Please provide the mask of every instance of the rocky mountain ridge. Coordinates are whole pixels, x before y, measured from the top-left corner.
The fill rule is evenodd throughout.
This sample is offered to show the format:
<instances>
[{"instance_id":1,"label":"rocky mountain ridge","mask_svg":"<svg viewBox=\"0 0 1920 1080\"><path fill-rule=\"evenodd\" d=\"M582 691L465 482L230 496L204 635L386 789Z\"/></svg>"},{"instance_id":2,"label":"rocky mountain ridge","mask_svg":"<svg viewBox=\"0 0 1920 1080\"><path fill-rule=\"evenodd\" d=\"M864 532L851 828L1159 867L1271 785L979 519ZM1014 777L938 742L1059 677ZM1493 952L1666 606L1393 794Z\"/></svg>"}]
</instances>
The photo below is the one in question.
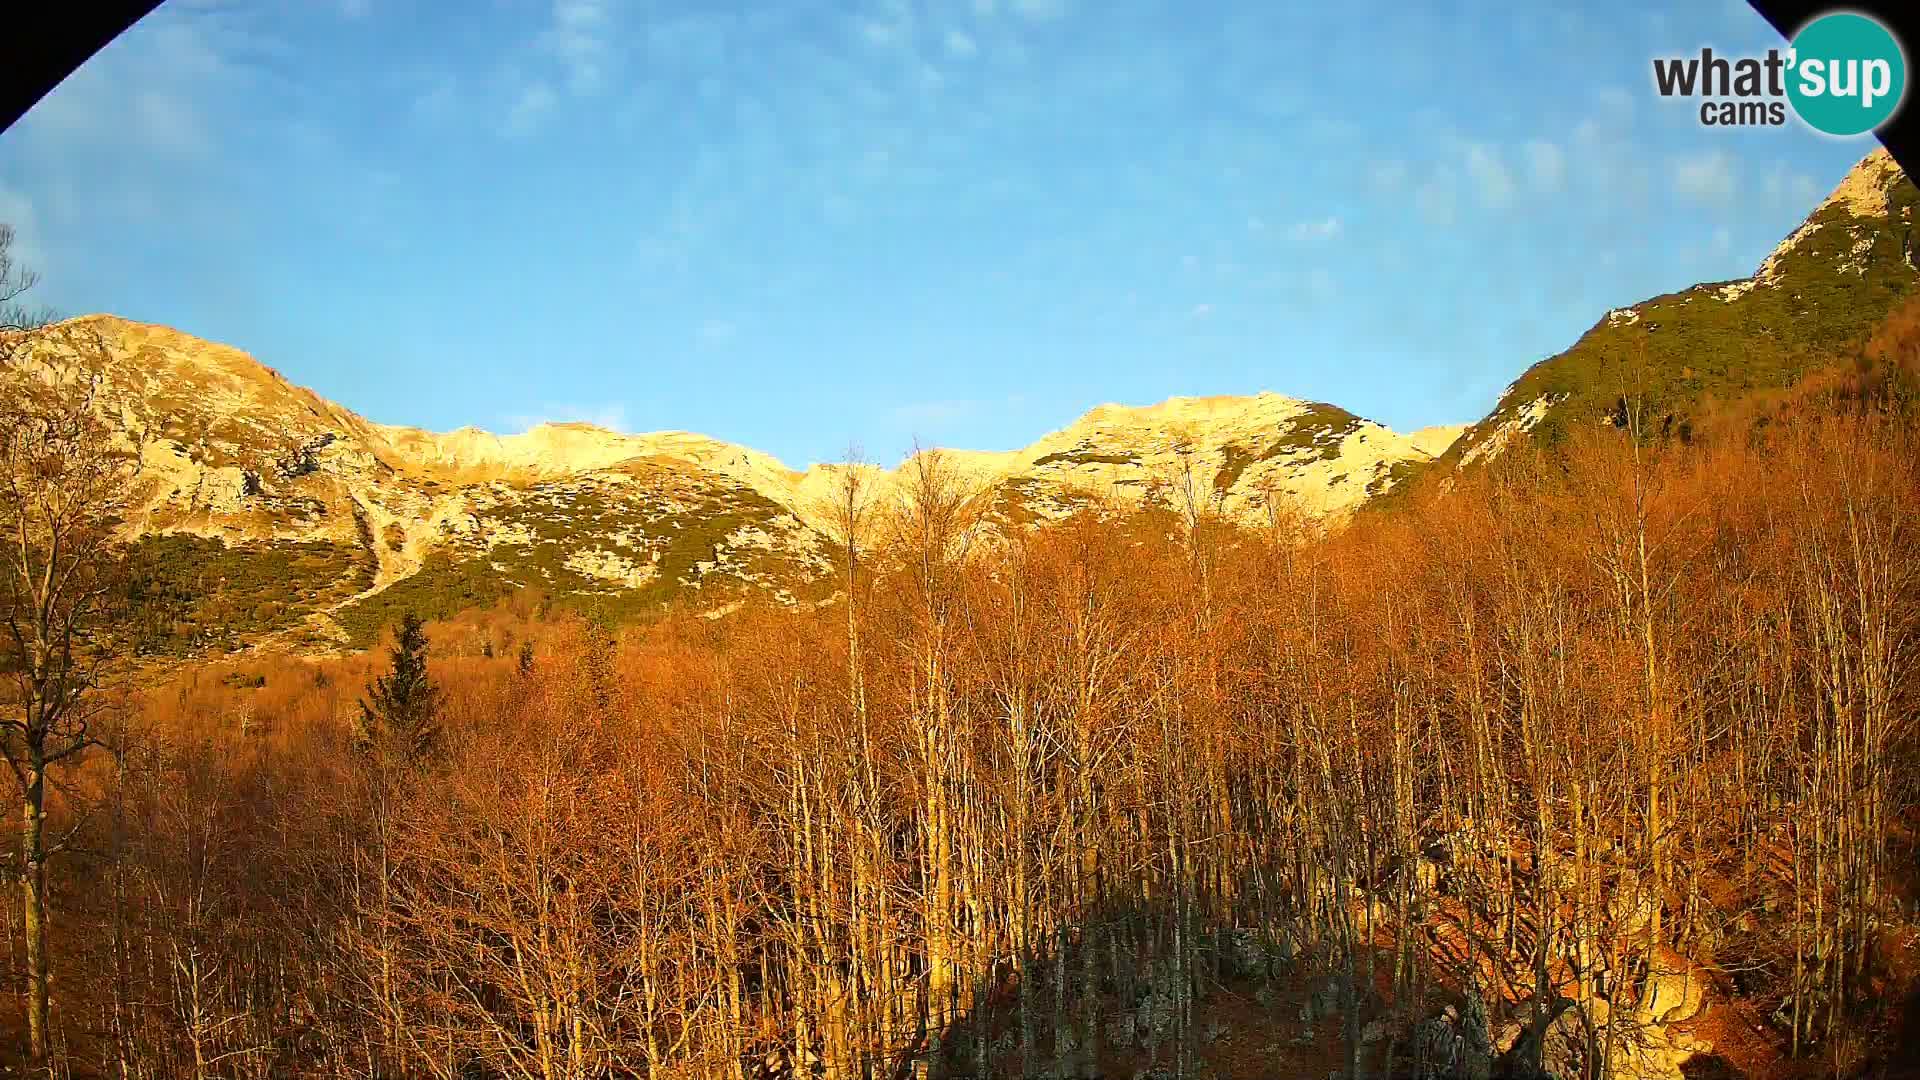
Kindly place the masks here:
<instances>
[{"instance_id":1,"label":"rocky mountain ridge","mask_svg":"<svg viewBox=\"0 0 1920 1080\"><path fill-rule=\"evenodd\" d=\"M161 576L207 575L195 565L250 557L299 563L288 582L303 595L287 604L254 598L276 610L266 625L361 641L398 605L438 609L526 586L624 608L684 599L715 607L755 592L789 600L819 593L831 570L831 506L849 465L816 465L802 471L748 448L686 431L627 434L578 423L546 424L505 436L469 427L443 433L377 423L292 382L241 351L168 328L95 314L48 327L25 354L51 364L63 352L100 371L105 405L130 442L139 443L154 496L132 528L151 549L173 552ZM1174 398L1153 406L1103 405L1019 451L941 451L994 527L1060 518L1095 502L1198 501L1231 519L1254 524L1279 502L1313 519L1336 522L1396 482L1404 467L1434 459L1461 429L1435 428L1404 435L1332 406L1265 393L1248 397ZM859 465L876 508L901 496L908 463L894 469Z\"/></svg>"},{"instance_id":2,"label":"rocky mountain ridge","mask_svg":"<svg viewBox=\"0 0 1920 1080\"><path fill-rule=\"evenodd\" d=\"M1626 425L1626 401L1633 398L1646 429L1685 438L1697 411L1712 401L1789 385L1812 368L1830 363L1879 323L1896 302L1920 284L1920 255L1916 255L1916 215L1920 192L1885 148L1877 148L1855 165L1828 196L1743 280L1704 283L1607 312L1567 350L1538 362L1507 387L1488 415L1469 427L1438 464L1438 472L1491 459L1525 437L1555 443L1583 424Z\"/></svg>"},{"instance_id":3,"label":"rocky mountain ridge","mask_svg":"<svg viewBox=\"0 0 1920 1080\"><path fill-rule=\"evenodd\" d=\"M141 538L154 595L173 602L153 628L159 647L174 650L292 635L308 644L364 642L404 609L440 616L526 588L627 614L680 601L715 610L754 594L792 602L831 594L835 495L856 467L877 508L901 498L911 467L816 465L800 470L753 449L687 431L628 434L577 423L544 424L514 435L465 428L443 433L376 423L285 378L241 351L168 328L95 314L47 328L27 348L28 361L75 349L102 375L103 399L117 424L140 449L155 496L129 528ZM1609 312L1570 348L1529 368L1479 423L1400 434L1335 406L1273 394L1170 399L1152 406L1102 405L1020 450L941 452L991 528L1004 530L1061 518L1090 505L1203 505L1227 519L1258 526L1276 509L1334 525L1387 492L1493 458L1523 438L1552 444L1583 424L1623 424L1630 393L1654 430L1686 438L1694 410L1714 397L1787 384L1865 333L1920 281L1914 234L1920 193L1883 149L1867 156L1747 280L1703 284Z\"/></svg>"}]
</instances>

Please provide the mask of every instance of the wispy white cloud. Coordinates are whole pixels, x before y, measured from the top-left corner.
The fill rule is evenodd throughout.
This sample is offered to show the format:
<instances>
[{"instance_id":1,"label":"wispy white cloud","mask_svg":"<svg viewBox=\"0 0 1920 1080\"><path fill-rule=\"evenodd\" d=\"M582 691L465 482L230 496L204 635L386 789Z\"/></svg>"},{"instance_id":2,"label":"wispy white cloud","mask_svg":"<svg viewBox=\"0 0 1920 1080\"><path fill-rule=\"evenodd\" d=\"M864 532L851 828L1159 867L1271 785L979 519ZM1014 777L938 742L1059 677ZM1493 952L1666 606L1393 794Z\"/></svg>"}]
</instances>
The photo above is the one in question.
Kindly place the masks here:
<instances>
[{"instance_id":1,"label":"wispy white cloud","mask_svg":"<svg viewBox=\"0 0 1920 1080\"><path fill-rule=\"evenodd\" d=\"M506 111L499 131L508 138L532 135L561 101L562 91L578 99L598 95L613 83L618 54L615 45L621 34L616 17L620 9L615 0L552 0L545 24L512 62Z\"/></svg>"},{"instance_id":2,"label":"wispy white cloud","mask_svg":"<svg viewBox=\"0 0 1920 1080\"><path fill-rule=\"evenodd\" d=\"M867 18L860 21L861 35L871 44L883 47L889 47L903 43L907 35L906 29L899 24L881 19Z\"/></svg>"},{"instance_id":3,"label":"wispy white cloud","mask_svg":"<svg viewBox=\"0 0 1920 1080\"><path fill-rule=\"evenodd\" d=\"M1408 172L1406 164L1396 159L1373 163L1368 170L1368 178L1373 185L1384 190L1395 191L1404 186L1408 178Z\"/></svg>"},{"instance_id":4,"label":"wispy white cloud","mask_svg":"<svg viewBox=\"0 0 1920 1080\"><path fill-rule=\"evenodd\" d=\"M83 145L180 158L204 157L217 146L215 128L206 115L209 103L239 95L247 73L227 57L231 48L259 47L244 28L212 11L189 9L177 14L163 9L138 26L139 35L116 42L99 58L82 66L22 121L24 131L63 154Z\"/></svg>"},{"instance_id":5,"label":"wispy white cloud","mask_svg":"<svg viewBox=\"0 0 1920 1080\"><path fill-rule=\"evenodd\" d=\"M1762 184L1762 191L1767 200L1773 204L1799 208L1812 207L1823 193L1815 181L1803 173L1790 171L1783 165L1776 164L1768 173Z\"/></svg>"},{"instance_id":6,"label":"wispy white cloud","mask_svg":"<svg viewBox=\"0 0 1920 1080\"><path fill-rule=\"evenodd\" d=\"M458 91L456 79L452 75L443 73L432 79L427 87L415 95L410 104L411 112L417 119L431 121L445 120L455 114L458 102Z\"/></svg>"},{"instance_id":7,"label":"wispy white cloud","mask_svg":"<svg viewBox=\"0 0 1920 1080\"><path fill-rule=\"evenodd\" d=\"M16 270L29 270L44 274L50 273L44 248L40 245L35 208L31 199L23 192L0 185L0 224L13 227L14 234L9 256Z\"/></svg>"},{"instance_id":8,"label":"wispy white cloud","mask_svg":"<svg viewBox=\"0 0 1920 1080\"><path fill-rule=\"evenodd\" d=\"M945 43L947 51L953 56L961 58L971 57L977 53L978 47L974 39L969 34L957 29L949 29L946 34Z\"/></svg>"},{"instance_id":9,"label":"wispy white cloud","mask_svg":"<svg viewBox=\"0 0 1920 1080\"><path fill-rule=\"evenodd\" d=\"M1673 175L1673 190L1683 197L1706 203L1723 204L1734 198L1736 183L1732 158L1724 150L1712 149L1705 152L1675 159Z\"/></svg>"},{"instance_id":10,"label":"wispy white cloud","mask_svg":"<svg viewBox=\"0 0 1920 1080\"><path fill-rule=\"evenodd\" d=\"M202 114L195 102L179 95L157 90L143 91L136 93L132 103L133 126L139 130L149 144L163 151L182 156L201 156L211 152L215 143Z\"/></svg>"},{"instance_id":11,"label":"wispy white cloud","mask_svg":"<svg viewBox=\"0 0 1920 1080\"><path fill-rule=\"evenodd\" d=\"M1530 175L1535 186L1544 191L1558 191L1563 184L1566 172L1566 156L1558 145L1550 141L1536 139L1528 142L1525 147Z\"/></svg>"},{"instance_id":12,"label":"wispy white cloud","mask_svg":"<svg viewBox=\"0 0 1920 1080\"><path fill-rule=\"evenodd\" d=\"M914 8L902 0L883 0L878 7L857 17L856 23L863 38L870 44L878 47L911 51L918 29L917 17Z\"/></svg>"},{"instance_id":13,"label":"wispy white cloud","mask_svg":"<svg viewBox=\"0 0 1920 1080\"><path fill-rule=\"evenodd\" d=\"M1068 11L1068 0L1010 0L1010 7L1016 14L1033 21L1051 21L1064 17Z\"/></svg>"},{"instance_id":14,"label":"wispy white cloud","mask_svg":"<svg viewBox=\"0 0 1920 1080\"><path fill-rule=\"evenodd\" d=\"M1603 100L1601 107L1578 122L1562 146L1565 156L1564 176L1568 187L1577 188L1617 209L1644 203L1663 182L1657 175L1667 164L1649 150L1635 132L1624 110L1606 105Z\"/></svg>"},{"instance_id":15,"label":"wispy white cloud","mask_svg":"<svg viewBox=\"0 0 1920 1080\"><path fill-rule=\"evenodd\" d=\"M532 134L537 128L541 120L557 104L558 96L551 86L541 80L524 84L508 111L502 131L509 136L522 137Z\"/></svg>"},{"instance_id":16,"label":"wispy white cloud","mask_svg":"<svg viewBox=\"0 0 1920 1080\"><path fill-rule=\"evenodd\" d=\"M165 4L80 67L5 134L0 177L33 202L44 257L61 258L70 239L94 230L180 230L212 251L248 228L234 191L279 161L292 159L305 167L330 168L346 155L337 144L317 148L305 138L318 127L305 113L286 108L288 47L265 17L247 6ZM103 307L103 297L60 293L59 289L84 289L73 274L47 268L50 287L47 303ZM254 303L254 283L236 284L238 272L218 285L233 289L235 305ZM358 192L343 197L342 203L357 202Z\"/></svg>"},{"instance_id":17,"label":"wispy white cloud","mask_svg":"<svg viewBox=\"0 0 1920 1080\"><path fill-rule=\"evenodd\" d=\"M566 74L569 88L578 95L597 92L605 83L615 30L610 6L607 0L554 0L550 24L540 37L541 47L556 58Z\"/></svg>"},{"instance_id":18,"label":"wispy white cloud","mask_svg":"<svg viewBox=\"0 0 1920 1080\"><path fill-rule=\"evenodd\" d=\"M1596 100L1603 110L1611 114L1616 121L1623 121L1635 111L1636 103L1635 95L1627 89L1616 86L1603 86L1595 91Z\"/></svg>"},{"instance_id":19,"label":"wispy white cloud","mask_svg":"<svg viewBox=\"0 0 1920 1080\"><path fill-rule=\"evenodd\" d=\"M1204 319L1210 317L1214 311L1214 305L1209 302L1202 302L1197 304L1191 309L1189 314L1192 319Z\"/></svg>"},{"instance_id":20,"label":"wispy white cloud","mask_svg":"<svg viewBox=\"0 0 1920 1080\"><path fill-rule=\"evenodd\" d=\"M1419 185L1414 194L1415 207L1429 224L1440 227L1452 226L1456 218L1456 199L1452 177L1448 171L1441 170Z\"/></svg>"},{"instance_id":21,"label":"wispy white cloud","mask_svg":"<svg viewBox=\"0 0 1920 1080\"><path fill-rule=\"evenodd\" d=\"M1495 148L1482 144L1475 144L1468 148L1465 167L1476 194L1483 206L1496 209L1505 207L1511 202L1515 191L1515 184L1510 171Z\"/></svg>"},{"instance_id":22,"label":"wispy white cloud","mask_svg":"<svg viewBox=\"0 0 1920 1080\"><path fill-rule=\"evenodd\" d=\"M1299 222L1293 226L1291 232L1295 239L1306 240L1331 239L1341 234L1344 226L1338 217L1330 216L1323 219Z\"/></svg>"}]
</instances>

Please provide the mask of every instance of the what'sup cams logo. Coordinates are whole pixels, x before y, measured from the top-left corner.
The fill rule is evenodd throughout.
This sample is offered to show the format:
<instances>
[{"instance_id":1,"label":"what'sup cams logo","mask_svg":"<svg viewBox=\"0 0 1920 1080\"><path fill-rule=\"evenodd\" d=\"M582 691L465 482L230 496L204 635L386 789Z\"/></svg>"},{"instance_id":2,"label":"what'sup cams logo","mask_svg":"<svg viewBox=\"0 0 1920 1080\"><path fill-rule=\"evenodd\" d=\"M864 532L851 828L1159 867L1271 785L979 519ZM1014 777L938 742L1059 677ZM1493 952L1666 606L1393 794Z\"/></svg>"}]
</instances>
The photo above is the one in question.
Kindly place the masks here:
<instances>
[{"instance_id":1,"label":"what'sup cams logo","mask_svg":"<svg viewBox=\"0 0 1920 1080\"><path fill-rule=\"evenodd\" d=\"M1771 49L1762 57L1722 57L1706 47L1696 56L1653 59L1654 85L1662 98L1700 98L1699 117L1702 125L1732 127L1785 125L1789 109L1811 128L1830 135L1851 136L1871 131L1888 121L1899 108L1905 95L1907 67L1901 44L1885 26L1867 15L1838 11L1815 18L1794 35L1787 50Z\"/></svg>"}]
</instances>

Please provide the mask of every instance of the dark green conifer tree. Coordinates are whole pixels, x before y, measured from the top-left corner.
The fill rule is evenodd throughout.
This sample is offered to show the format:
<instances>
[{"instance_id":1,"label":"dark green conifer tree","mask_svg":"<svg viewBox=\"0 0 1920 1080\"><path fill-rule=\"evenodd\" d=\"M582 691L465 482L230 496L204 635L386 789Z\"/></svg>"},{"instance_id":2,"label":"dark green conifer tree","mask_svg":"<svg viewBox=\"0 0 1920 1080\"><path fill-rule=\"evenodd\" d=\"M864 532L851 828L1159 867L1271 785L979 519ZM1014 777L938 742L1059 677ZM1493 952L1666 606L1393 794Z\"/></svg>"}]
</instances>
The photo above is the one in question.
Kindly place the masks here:
<instances>
[{"instance_id":1,"label":"dark green conifer tree","mask_svg":"<svg viewBox=\"0 0 1920 1080\"><path fill-rule=\"evenodd\" d=\"M437 716L442 697L440 689L430 678L427 668L429 642L420 619L409 611L400 622L390 654L391 672L376 679L362 703L355 747L363 753L392 757L405 761L420 761L436 750L439 738Z\"/></svg>"}]
</instances>

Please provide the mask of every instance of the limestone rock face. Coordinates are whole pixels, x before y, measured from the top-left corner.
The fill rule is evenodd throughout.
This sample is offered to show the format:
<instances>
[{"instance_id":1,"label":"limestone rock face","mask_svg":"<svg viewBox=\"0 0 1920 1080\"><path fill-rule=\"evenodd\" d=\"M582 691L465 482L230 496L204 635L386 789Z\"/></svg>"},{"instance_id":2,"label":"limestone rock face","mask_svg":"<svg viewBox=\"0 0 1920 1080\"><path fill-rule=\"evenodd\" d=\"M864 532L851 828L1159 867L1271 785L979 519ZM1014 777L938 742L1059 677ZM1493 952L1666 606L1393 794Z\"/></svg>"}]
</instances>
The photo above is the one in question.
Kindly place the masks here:
<instances>
[{"instance_id":1,"label":"limestone rock face","mask_svg":"<svg viewBox=\"0 0 1920 1080\"><path fill-rule=\"evenodd\" d=\"M1663 1024L1679 1023L1694 1018L1704 1006L1709 985L1707 973L1687 957L1663 946L1654 950L1643 995L1644 1015Z\"/></svg>"},{"instance_id":2,"label":"limestone rock face","mask_svg":"<svg viewBox=\"0 0 1920 1080\"><path fill-rule=\"evenodd\" d=\"M618 604L684 600L714 610L755 594L793 603L831 592L832 504L849 466L815 465L801 471L747 447L684 431L624 433L579 423L543 424L513 435L468 428L442 433L376 423L291 382L243 352L164 327L96 314L28 334L21 356L42 372L77 363L100 377L102 410L140 453L154 497L128 529L139 535L213 538L232 549L290 551L289 545L324 545L365 581L288 581L289 587L336 597L318 616L370 610L372 597L404 584L412 603L441 596L482 601L502 588L527 587ZM1091 507L1152 503L1261 525L1277 512L1304 523L1338 524L1369 498L1395 487L1407 467L1434 459L1461 430L1433 427L1406 436L1332 406L1266 393L1248 397L1175 398L1152 406L1103 405L1022 450L941 452L959 485L973 494L991 530L1015 530ZM877 509L903 497L912 461L893 470L859 466Z\"/></svg>"},{"instance_id":3,"label":"limestone rock face","mask_svg":"<svg viewBox=\"0 0 1920 1080\"><path fill-rule=\"evenodd\" d=\"M1712 1045L1674 1026L1695 1015L1705 1006L1704 973L1670 950L1665 960L1656 960L1656 968L1667 970L1670 990L1676 994L1685 980L1701 988L1673 998L1674 1006L1654 1005L1652 1009L1612 1009L1607 999L1595 997L1586 1004L1584 1022L1580 1005L1572 1005L1560 1013L1549 1027L1542 1042L1540 1060L1543 1074L1562 1080L1584 1076L1590 1056L1605 1059L1601 1075L1611 1080L1680 1080L1684 1063L1711 1050ZM1658 979L1648 985L1650 992L1658 990L1662 983Z\"/></svg>"}]
</instances>

